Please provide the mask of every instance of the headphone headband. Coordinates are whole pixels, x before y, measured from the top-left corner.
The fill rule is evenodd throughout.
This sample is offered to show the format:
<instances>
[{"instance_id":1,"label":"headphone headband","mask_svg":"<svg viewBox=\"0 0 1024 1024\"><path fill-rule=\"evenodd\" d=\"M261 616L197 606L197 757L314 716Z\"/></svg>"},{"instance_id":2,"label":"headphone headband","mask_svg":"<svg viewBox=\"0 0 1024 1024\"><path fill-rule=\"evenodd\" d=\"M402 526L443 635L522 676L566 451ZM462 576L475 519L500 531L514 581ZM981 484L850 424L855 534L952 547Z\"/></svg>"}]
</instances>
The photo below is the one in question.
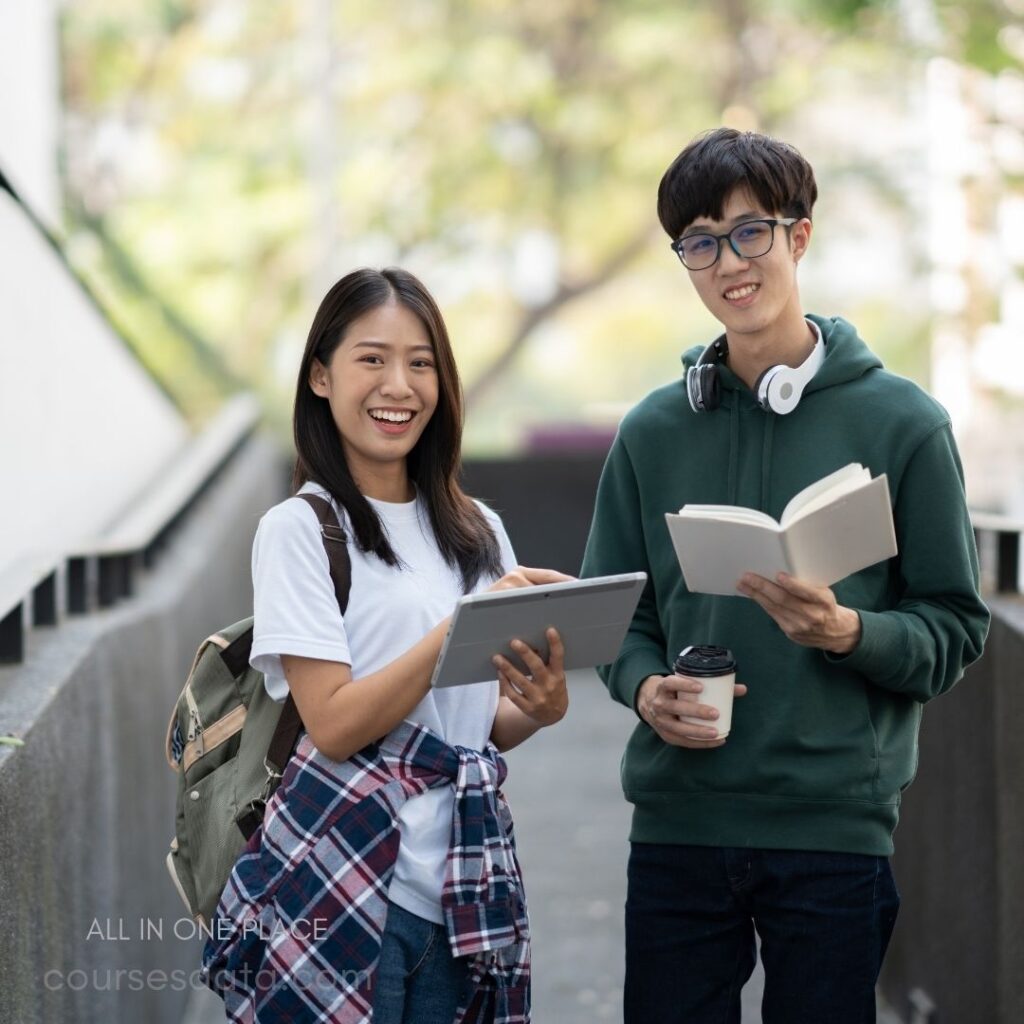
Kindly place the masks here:
<instances>
[{"instance_id":1,"label":"headphone headband","mask_svg":"<svg viewBox=\"0 0 1024 1024\"><path fill-rule=\"evenodd\" d=\"M697 361L696 366L707 365L712 365L726 362L728 357L728 343L726 334L723 333L706 347Z\"/></svg>"},{"instance_id":2,"label":"headphone headband","mask_svg":"<svg viewBox=\"0 0 1024 1024\"><path fill-rule=\"evenodd\" d=\"M760 407L784 416L796 408L807 385L819 370L825 358L824 339L818 326L811 321L805 321L812 325L817 340L810 354L797 368L782 364L770 367L763 372L755 383L754 390ZM687 396L691 409L696 413L713 411L721 404L721 387L717 364L726 362L728 357L728 338L723 334L705 348L695 365L687 370L686 377Z\"/></svg>"}]
</instances>

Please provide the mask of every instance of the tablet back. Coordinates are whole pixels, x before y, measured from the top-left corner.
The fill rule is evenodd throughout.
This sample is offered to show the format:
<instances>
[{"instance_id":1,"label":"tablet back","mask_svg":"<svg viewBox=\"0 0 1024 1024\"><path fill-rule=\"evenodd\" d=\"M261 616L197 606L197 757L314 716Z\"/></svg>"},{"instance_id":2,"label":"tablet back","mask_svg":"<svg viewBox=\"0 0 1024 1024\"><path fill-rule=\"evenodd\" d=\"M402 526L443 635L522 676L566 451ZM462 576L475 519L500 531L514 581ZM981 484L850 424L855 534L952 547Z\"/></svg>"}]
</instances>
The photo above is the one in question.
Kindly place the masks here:
<instances>
[{"instance_id":1,"label":"tablet back","mask_svg":"<svg viewBox=\"0 0 1024 1024\"><path fill-rule=\"evenodd\" d=\"M490 658L500 653L522 669L522 663L509 646L518 637L536 650L546 662L549 654L545 631L550 625L558 629L565 646L565 670L591 667L612 662L617 655L646 581L643 572L464 596L458 603L431 682L436 688L496 679L496 672Z\"/></svg>"}]
</instances>

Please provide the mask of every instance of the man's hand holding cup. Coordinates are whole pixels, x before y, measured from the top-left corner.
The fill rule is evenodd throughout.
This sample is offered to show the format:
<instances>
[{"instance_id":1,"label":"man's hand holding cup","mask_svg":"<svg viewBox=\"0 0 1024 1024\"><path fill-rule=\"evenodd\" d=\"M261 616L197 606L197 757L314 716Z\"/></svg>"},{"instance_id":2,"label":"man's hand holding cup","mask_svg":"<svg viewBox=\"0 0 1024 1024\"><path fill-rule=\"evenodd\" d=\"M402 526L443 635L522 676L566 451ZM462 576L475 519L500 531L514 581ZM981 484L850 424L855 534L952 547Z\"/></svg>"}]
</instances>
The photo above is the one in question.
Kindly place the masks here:
<instances>
[{"instance_id":1,"label":"man's hand holding cup","mask_svg":"<svg viewBox=\"0 0 1024 1024\"><path fill-rule=\"evenodd\" d=\"M735 663L728 651L722 648L702 647L686 647L676 660L673 674L668 676L652 675L644 680L638 693L637 708L643 720L668 744L693 749L711 749L723 745L730 730L733 698L746 695L746 685L735 683Z\"/></svg>"}]
</instances>

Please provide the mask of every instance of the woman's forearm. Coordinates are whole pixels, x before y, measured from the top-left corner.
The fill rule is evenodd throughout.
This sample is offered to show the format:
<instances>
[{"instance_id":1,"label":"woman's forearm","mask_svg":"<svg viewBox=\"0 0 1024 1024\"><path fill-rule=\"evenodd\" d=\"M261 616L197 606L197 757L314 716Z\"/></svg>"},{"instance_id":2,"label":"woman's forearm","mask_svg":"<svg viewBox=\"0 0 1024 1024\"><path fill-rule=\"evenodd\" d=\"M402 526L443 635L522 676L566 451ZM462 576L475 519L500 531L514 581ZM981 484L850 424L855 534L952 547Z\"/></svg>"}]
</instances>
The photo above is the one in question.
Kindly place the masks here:
<instances>
[{"instance_id":1,"label":"woman's forearm","mask_svg":"<svg viewBox=\"0 0 1024 1024\"><path fill-rule=\"evenodd\" d=\"M504 752L522 743L541 728L542 724L531 718L518 708L506 697L501 696L491 732L491 740L500 751Z\"/></svg>"},{"instance_id":2,"label":"woman's forearm","mask_svg":"<svg viewBox=\"0 0 1024 1024\"><path fill-rule=\"evenodd\" d=\"M346 666L287 656L282 657L285 674L306 728L315 745L325 756L337 761L345 760L370 743L383 737L407 717L429 691L431 678L450 620L446 618L403 654L374 673L353 680L344 678Z\"/></svg>"}]
</instances>

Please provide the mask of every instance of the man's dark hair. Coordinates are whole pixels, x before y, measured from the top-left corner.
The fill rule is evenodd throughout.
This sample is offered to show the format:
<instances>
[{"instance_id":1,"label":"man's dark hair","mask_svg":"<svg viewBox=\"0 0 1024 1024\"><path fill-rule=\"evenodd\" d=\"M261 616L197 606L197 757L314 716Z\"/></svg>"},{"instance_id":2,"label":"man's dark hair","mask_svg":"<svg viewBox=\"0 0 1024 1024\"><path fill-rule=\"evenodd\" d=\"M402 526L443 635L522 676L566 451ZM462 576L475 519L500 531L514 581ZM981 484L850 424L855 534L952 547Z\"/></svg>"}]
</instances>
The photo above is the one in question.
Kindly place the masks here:
<instances>
[{"instance_id":1,"label":"man's dark hair","mask_svg":"<svg viewBox=\"0 0 1024 1024\"><path fill-rule=\"evenodd\" d=\"M736 188L745 188L767 213L809 219L818 193L812 168L795 147L765 135L728 128L717 128L697 137L682 150L665 173L659 185L657 210L660 223L671 238L678 239L689 225L701 216L721 220L726 200Z\"/></svg>"}]
</instances>

